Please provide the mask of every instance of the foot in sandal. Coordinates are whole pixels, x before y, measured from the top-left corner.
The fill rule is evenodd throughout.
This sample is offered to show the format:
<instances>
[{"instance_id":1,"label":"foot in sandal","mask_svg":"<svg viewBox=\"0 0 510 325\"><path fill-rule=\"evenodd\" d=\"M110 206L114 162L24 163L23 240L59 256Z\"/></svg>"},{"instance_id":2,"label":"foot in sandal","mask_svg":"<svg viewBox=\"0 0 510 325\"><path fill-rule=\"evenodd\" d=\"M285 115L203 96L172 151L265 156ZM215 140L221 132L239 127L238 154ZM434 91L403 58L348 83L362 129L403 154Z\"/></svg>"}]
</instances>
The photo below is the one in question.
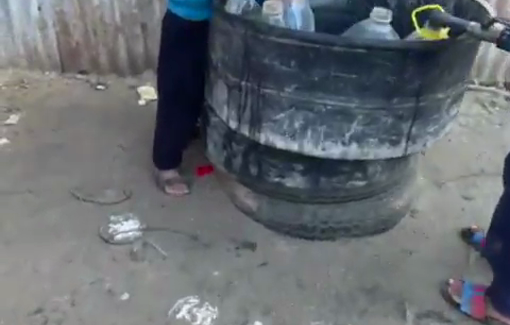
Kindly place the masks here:
<instances>
[{"instance_id":1,"label":"foot in sandal","mask_svg":"<svg viewBox=\"0 0 510 325\"><path fill-rule=\"evenodd\" d=\"M171 196L177 197L181 197L190 194L190 187L186 181L181 175L178 170L167 170L165 171L156 171L156 181L159 188L165 193Z\"/></svg>"},{"instance_id":2,"label":"foot in sandal","mask_svg":"<svg viewBox=\"0 0 510 325\"><path fill-rule=\"evenodd\" d=\"M465 243L474 249L479 252L483 252L483 249L485 245L486 235L483 229L476 226L470 226L472 227L467 227L460 230L459 234L463 242Z\"/></svg>"},{"instance_id":3,"label":"foot in sandal","mask_svg":"<svg viewBox=\"0 0 510 325\"><path fill-rule=\"evenodd\" d=\"M496 325L510 325L510 318L503 315L494 309L491 304L490 299L486 296L487 288L486 286L477 284L467 281L454 279L450 279L445 283L441 289L441 293L444 299L454 307L471 318L483 324Z\"/></svg>"}]
</instances>

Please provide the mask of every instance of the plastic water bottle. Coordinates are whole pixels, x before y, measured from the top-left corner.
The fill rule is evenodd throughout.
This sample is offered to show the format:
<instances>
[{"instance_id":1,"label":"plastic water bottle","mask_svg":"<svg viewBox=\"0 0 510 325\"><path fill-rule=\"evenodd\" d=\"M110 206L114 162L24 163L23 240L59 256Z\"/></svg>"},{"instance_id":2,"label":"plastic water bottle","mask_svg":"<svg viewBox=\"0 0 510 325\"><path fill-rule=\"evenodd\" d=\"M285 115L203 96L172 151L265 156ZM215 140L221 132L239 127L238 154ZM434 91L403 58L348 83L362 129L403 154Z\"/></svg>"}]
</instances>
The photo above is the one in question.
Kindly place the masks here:
<instances>
[{"instance_id":1,"label":"plastic water bottle","mask_svg":"<svg viewBox=\"0 0 510 325\"><path fill-rule=\"evenodd\" d=\"M348 29L342 36L353 38L366 39L399 40L400 38L391 25L393 15L391 10L381 7L374 7L369 18L357 23Z\"/></svg>"},{"instance_id":2,"label":"plastic water bottle","mask_svg":"<svg viewBox=\"0 0 510 325\"><path fill-rule=\"evenodd\" d=\"M226 4L225 5L225 11L231 14L238 15L252 15L258 11L259 14L260 12L260 5L254 0L227 0Z\"/></svg>"},{"instance_id":3,"label":"plastic water bottle","mask_svg":"<svg viewBox=\"0 0 510 325\"><path fill-rule=\"evenodd\" d=\"M267 0L263 3L262 12L262 19L267 23L276 26L283 27L287 26L284 19L284 6L282 0Z\"/></svg>"},{"instance_id":4,"label":"plastic water bottle","mask_svg":"<svg viewBox=\"0 0 510 325\"><path fill-rule=\"evenodd\" d=\"M287 12L289 27L296 30L306 31L311 32L315 32L315 17L308 0L292 0L289 7L288 6Z\"/></svg>"}]
</instances>

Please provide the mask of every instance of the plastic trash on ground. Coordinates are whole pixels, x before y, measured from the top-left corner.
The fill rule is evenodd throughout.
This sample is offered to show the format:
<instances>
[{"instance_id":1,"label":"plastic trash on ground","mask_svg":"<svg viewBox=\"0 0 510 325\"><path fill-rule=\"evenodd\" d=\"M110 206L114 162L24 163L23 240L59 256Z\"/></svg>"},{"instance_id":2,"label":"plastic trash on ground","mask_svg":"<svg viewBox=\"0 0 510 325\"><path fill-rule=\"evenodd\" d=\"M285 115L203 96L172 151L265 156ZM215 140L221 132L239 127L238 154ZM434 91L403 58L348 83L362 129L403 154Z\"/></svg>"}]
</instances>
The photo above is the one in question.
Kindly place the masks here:
<instances>
[{"instance_id":1,"label":"plastic trash on ground","mask_svg":"<svg viewBox=\"0 0 510 325\"><path fill-rule=\"evenodd\" d=\"M287 19L289 27L292 29L303 31L314 32L315 30L315 17L308 0L291 0L290 4L287 11Z\"/></svg>"},{"instance_id":2,"label":"plastic trash on ground","mask_svg":"<svg viewBox=\"0 0 510 325\"><path fill-rule=\"evenodd\" d=\"M139 99L138 103L140 106L144 106L148 103L152 101L156 101L158 98L155 88L149 85L145 85L147 86L141 86L137 88L138 96L139 94Z\"/></svg>"},{"instance_id":3,"label":"plastic trash on ground","mask_svg":"<svg viewBox=\"0 0 510 325\"><path fill-rule=\"evenodd\" d=\"M8 126L17 125L21 117L21 114L17 113L16 114L12 114L5 120L3 124L6 126Z\"/></svg>"},{"instance_id":4,"label":"plastic trash on ground","mask_svg":"<svg viewBox=\"0 0 510 325\"><path fill-rule=\"evenodd\" d=\"M366 19L357 23L348 29L342 36L359 39L370 39L393 40L397 40L401 39L391 25L393 14L391 10L381 7L374 7L369 18Z\"/></svg>"},{"instance_id":5,"label":"plastic trash on ground","mask_svg":"<svg viewBox=\"0 0 510 325\"><path fill-rule=\"evenodd\" d=\"M0 147L5 145L10 144L10 140L4 137L2 138L0 138Z\"/></svg>"},{"instance_id":6,"label":"plastic trash on ground","mask_svg":"<svg viewBox=\"0 0 510 325\"><path fill-rule=\"evenodd\" d=\"M91 85L95 90L100 91L104 91L108 89L108 84L103 82L96 82Z\"/></svg>"},{"instance_id":7,"label":"plastic trash on ground","mask_svg":"<svg viewBox=\"0 0 510 325\"><path fill-rule=\"evenodd\" d=\"M100 227L99 232L100 236L106 243L118 245L130 244L139 239L143 236L143 230L145 226L134 213L124 213L126 214L112 215L110 216L107 224Z\"/></svg>"},{"instance_id":8,"label":"plastic trash on ground","mask_svg":"<svg viewBox=\"0 0 510 325\"><path fill-rule=\"evenodd\" d=\"M212 305L208 302L203 300L197 296L188 296L177 301L168 313L168 317L171 321L171 323L181 320L192 325L214 325L219 315L219 311L218 307Z\"/></svg>"},{"instance_id":9,"label":"plastic trash on ground","mask_svg":"<svg viewBox=\"0 0 510 325\"><path fill-rule=\"evenodd\" d=\"M203 165L205 166L200 166L196 168L196 174L198 177L202 177L207 176L213 173L214 171L214 167L211 165Z\"/></svg>"}]
</instances>

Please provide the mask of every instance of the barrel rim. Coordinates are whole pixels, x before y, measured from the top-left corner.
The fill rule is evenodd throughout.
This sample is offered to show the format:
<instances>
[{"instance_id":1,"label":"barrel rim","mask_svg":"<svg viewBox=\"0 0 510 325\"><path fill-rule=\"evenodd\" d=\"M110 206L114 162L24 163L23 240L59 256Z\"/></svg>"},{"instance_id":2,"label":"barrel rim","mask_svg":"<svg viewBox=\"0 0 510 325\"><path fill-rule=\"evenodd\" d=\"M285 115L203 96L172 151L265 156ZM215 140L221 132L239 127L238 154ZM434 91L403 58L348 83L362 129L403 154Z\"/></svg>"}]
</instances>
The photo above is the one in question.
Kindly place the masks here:
<instances>
[{"instance_id":1,"label":"barrel rim","mask_svg":"<svg viewBox=\"0 0 510 325\"><path fill-rule=\"evenodd\" d=\"M214 14L213 21L218 18L245 26L244 32L258 34L267 38L272 38L282 43L292 43L311 46L326 46L359 49L372 49L402 51L437 51L456 42L481 42L464 35L455 38L430 42L417 40L412 41L400 39L401 40L371 40L357 39L322 33L298 31L271 25L261 22L255 21L233 14L226 12L220 1L214 1ZM485 0L470 0L478 3L482 8L486 10L489 17L495 16L495 9Z\"/></svg>"}]
</instances>

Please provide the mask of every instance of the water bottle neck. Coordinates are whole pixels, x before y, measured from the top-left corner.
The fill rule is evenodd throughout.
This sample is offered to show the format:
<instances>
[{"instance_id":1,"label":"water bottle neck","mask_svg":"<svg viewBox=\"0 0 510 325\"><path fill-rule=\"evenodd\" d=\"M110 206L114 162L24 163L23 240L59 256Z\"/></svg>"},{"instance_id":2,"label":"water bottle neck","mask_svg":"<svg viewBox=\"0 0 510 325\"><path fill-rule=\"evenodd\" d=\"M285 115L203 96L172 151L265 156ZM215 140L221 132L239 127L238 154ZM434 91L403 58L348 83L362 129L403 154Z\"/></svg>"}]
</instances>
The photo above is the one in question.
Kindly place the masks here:
<instances>
[{"instance_id":1,"label":"water bottle neck","mask_svg":"<svg viewBox=\"0 0 510 325\"><path fill-rule=\"evenodd\" d=\"M371 13L370 14L370 19L375 22L382 24L387 24L391 23L392 19L392 11L388 9L381 7L374 7Z\"/></svg>"},{"instance_id":2,"label":"water bottle neck","mask_svg":"<svg viewBox=\"0 0 510 325\"><path fill-rule=\"evenodd\" d=\"M308 5L308 1L306 0L292 0L291 5L293 7L299 8L303 8L307 6Z\"/></svg>"}]
</instances>

